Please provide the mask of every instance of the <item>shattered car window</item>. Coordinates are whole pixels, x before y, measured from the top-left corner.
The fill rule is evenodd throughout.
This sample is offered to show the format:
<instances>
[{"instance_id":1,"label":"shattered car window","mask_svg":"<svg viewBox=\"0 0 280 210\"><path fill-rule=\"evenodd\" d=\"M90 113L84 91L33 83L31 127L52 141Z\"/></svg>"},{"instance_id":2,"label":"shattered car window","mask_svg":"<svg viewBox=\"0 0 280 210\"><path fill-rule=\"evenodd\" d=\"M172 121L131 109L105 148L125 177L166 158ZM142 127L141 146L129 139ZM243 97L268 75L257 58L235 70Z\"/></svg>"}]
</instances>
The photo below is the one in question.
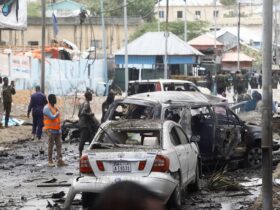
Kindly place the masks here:
<instances>
[{"instance_id":1,"label":"shattered car window","mask_svg":"<svg viewBox=\"0 0 280 210\"><path fill-rule=\"evenodd\" d=\"M158 130L130 130L122 129L106 128L99 137L96 142L101 143L110 144L115 143L113 144L130 145L135 146L156 147L160 148L160 131Z\"/></svg>"},{"instance_id":2,"label":"shattered car window","mask_svg":"<svg viewBox=\"0 0 280 210\"><path fill-rule=\"evenodd\" d=\"M177 123L180 121L183 111L183 108L182 107L178 108L178 107L173 108L175 107L170 107L166 109L164 113L164 119L167 120L171 120Z\"/></svg>"},{"instance_id":3,"label":"shattered car window","mask_svg":"<svg viewBox=\"0 0 280 210\"><path fill-rule=\"evenodd\" d=\"M112 120L127 119L153 119L154 117L154 107L150 106L146 106L134 104L119 104L115 109L114 114L112 118Z\"/></svg>"}]
</instances>

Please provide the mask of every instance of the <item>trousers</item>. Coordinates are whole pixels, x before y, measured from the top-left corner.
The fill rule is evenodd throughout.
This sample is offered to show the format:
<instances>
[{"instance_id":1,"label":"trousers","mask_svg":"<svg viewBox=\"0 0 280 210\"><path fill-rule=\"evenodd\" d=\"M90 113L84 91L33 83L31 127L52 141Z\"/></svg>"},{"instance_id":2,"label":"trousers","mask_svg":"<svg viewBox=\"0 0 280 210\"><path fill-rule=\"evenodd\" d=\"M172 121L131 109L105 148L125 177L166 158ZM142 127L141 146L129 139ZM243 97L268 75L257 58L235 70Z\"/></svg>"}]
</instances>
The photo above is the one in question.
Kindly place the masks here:
<instances>
[{"instance_id":1,"label":"trousers","mask_svg":"<svg viewBox=\"0 0 280 210\"><path fill-rule=\"evenodd\" d=\"M42 130L44 125L43 124L43 114L32 113L34 114L32 114L33 118L32 133L32 134L36 135L38 139L39 138L40 139L42 135Z\"/></svg>"},{"instance_id":2,"label":"trousers","mask_svg":"<svg viewBox=\"0 0 280 210\"><path fill-rule=\"evenodd\" d=\"M51 162L53 161L53 156L52 158L53 152L54 143L56 146L57 157L56 159L57 161L61 161L62 159L62 155L61 148L62 150L61 135L59 134L54 134L50 132L48 132L49 139L48 140L48 161Z\"/></svg>"},{"instance_id":3,"label":"trousers","mask_svg":"<svg viewBox=\"0 0 280 210\"><path fill-rule=\"evenodd\" d=\"M12 105L11 102L7 102L5 103L4 101L3 106L4 104L5 118L5 126L8 126L9 118L10 118L11 108Z\"/></svg>"},{"instance_id":4,"label":"trousers","mask_svg":"<svg viewBox=\"0 0 280 210\"><path fill-rule=\"evenodd\" d=\"M81 154L84 148L85 142L89 142L89 144L92 140L93 136L89 128L85 127L84 127L80 129L80 135L79 150L80 154Z\"/></svg>"}]
</instances>

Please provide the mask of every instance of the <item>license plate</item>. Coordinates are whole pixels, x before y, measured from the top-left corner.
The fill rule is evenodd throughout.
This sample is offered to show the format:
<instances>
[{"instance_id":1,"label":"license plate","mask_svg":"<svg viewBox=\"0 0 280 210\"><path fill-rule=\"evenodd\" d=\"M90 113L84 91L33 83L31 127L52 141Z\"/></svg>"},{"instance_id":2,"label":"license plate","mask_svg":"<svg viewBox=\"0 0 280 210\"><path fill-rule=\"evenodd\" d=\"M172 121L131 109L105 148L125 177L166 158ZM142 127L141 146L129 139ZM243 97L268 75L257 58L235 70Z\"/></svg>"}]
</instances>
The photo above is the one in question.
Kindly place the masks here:
<instances>
[{"instance_id":1,"label":"license plate","mask_svg":"<svg viewBox=\"0 0 280 210\"><path fill-rule=\"evenodd\" d=\"M131 164L127 162L115 162L117 163L113 163L113 171L114 173L121 172L130 172L131 170Z\"/></svg>"}]
</instances>

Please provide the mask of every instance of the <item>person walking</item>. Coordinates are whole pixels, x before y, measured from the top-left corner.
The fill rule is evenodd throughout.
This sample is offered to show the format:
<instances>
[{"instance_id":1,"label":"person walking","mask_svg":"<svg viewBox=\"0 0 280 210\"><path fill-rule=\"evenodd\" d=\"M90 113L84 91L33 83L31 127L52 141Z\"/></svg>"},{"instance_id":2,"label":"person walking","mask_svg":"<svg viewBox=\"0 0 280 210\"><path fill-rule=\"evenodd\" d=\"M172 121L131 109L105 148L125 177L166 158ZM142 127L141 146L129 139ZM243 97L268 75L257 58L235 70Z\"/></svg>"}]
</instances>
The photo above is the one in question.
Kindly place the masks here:
<instances>
[{"instance_id":1,"label":"person walking","mask_svg":"<svg viewBox=\"0 0 280 210\"><path fill-rule=\"evenodd\" d=\"M55 165L53 161L52 155L53 153L53 148L54 144L56 144L57 158L56 157L58 167L68 165L63 161L62 156L62 151L61 134L60 115L59 110L55 107L56 101L57 103L56 96L57 95L51 94L48 97L48 104L44 107L43 111L44 117L44 129L49 137L48 142L48 166L50 167L54 167Z\"/></svg>"},{"instance_id":2,"label":"person walking","mask_svg":"<svg viewBox=\"0 0 280 210\"><path fill-rule=\"evenodd\" d=\"M2 92L3 102L5 114L5 126L7 129L10 116L12 104L12 94L13 96L16 92L14 87L14 83L13 80L9 86L9 81L7 77L6 77L3 79L4 83L2 87Z\"/></svg>"},{"instance_id":3,"label":"person walking","mask_svg":"<svg viewBox=\"0 0 280 210\"><path fill-rule=\"evenodd\" d=\"M2 122L4 109L3 108L2 92L2 77L0 77L0 129L3 129L3 125Z\"/></svg>"},{"instance_id":4,"label":"person walking","mask_svg":"<svg viewBox=\"0 0 280 210\"><path fill-rule=\"evenodd\" d=\"M115 96L114 92L110 91L106 99L102 104L102 114L101 123L103 123L104 122L106 118L105 119L106 114L109 109L110 105L114 102L115 98Z\"/></svg>"},{"instance_id":5,"label":"person walking","mask_svg":"<svg viewBox=\"0 0 280 210\"><path fill-rule=\"evenodd\" d=\"M32 94L30 100L30 101L28 108L27 115L28 119L30 116L31 110L33 119L32 130L33 138L34 140L36 136L40 141L42 135L43 123L43 112L44 106L48 103L46 97L41 91L40 86L36 86L35 89L35 93Z\"/></svg>"},{"instance_id":6,"label":"person walking","mask_svg":"<svg viewBox=\"0 0 280 210\"><path fill-rule=\"evenodd\" d=\"M80 136L79 151L80 157L82 154L82 150L83 152L85 142L91 142L99 126L99 123L92 112L90 105L90 101L92 101L92 93L90 92L86 92L85 95L85 101L80 107L78 115L79 119L80 131Z\"/></svg>"}]
</instances>

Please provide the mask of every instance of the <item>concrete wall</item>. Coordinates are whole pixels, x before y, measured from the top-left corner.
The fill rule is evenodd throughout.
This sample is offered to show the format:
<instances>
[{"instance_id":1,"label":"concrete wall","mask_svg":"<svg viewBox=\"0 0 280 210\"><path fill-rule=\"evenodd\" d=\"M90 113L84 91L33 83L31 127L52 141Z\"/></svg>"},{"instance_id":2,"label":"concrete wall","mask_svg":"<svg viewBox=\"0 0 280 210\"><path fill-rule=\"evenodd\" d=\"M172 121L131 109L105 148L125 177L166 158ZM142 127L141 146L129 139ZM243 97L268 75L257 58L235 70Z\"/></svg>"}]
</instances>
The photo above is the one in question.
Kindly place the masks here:
<instances>
[{"instance_id":1,"label":"concrete wall","mask_svg":"<svg viewBox=\"0 0 280 210\"><path fill-rule=\"evenodd\" d=\"M78 17L72 17L68 18L58 18L59 33L58 33L57 37L54 37L53 28L52 22L50 18L47 18L46 35L46 41L47 45L51 44L51 40L55 38L57 41L61 41L62 39L66 39L72 42L78 46L82 51L88 49L91 45L94 40L99 43L97 50L97 54L100 55L102 54L102 33L101 22L100 18L91 18L87 20L81 25ZM26 46L30 41L34 41L41 45L41 37L42 27L40 18L28 18L28 26L27 30L23 31L14 31L2 30L1 32L0 41L3 41L7 43L7 45L14 46ZM107 18L106 21L107 48L108 54L113 53L119 49L123 46L124 34L123 18ZM139 24L141 24L141 19L137 18L128 18L128 30L130 35L136 30Z\"/></svg>"}]
</instances>

